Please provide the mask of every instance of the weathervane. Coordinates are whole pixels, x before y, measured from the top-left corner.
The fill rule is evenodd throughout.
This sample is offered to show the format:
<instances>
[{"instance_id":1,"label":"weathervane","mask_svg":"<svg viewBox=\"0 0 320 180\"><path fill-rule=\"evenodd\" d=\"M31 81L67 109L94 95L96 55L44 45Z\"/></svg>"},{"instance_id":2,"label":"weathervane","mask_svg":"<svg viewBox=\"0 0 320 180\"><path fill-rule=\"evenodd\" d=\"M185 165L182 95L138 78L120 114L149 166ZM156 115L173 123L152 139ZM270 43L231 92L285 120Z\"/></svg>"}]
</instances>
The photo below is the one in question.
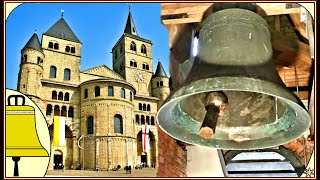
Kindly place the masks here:
<instances>
[{"instance_id":1,"label":"weathervane","mask_svg":"<svg viewBox=\"0 0 320 180\"><path fill-rule=\"evenodd\" d=\"M131 12L131 3L127 3L129 8L129 12Z\"/></svg>"},{"instance_id":2,"label":"weathervane","mask_svg":"<svg viewBox=\"0 0 320 180\"><path fill-rule=\"evenodd\" d=\"M62 8L61 11L61 17L63 17L64 10Z\"/></svg>"}]
</instances>

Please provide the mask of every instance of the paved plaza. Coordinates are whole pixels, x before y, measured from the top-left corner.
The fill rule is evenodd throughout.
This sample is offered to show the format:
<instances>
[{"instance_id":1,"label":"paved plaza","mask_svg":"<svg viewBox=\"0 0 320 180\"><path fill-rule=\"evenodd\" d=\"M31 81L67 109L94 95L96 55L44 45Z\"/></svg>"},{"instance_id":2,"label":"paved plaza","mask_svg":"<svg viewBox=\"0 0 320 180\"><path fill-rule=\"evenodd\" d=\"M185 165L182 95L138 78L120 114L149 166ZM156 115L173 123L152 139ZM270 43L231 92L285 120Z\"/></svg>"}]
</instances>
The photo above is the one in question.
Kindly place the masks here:
<instances>
[{"instance_id":1,"label":"paved plaza","mask_svg":"<svg viewBox=\"0 0 320 180\"><path fill-rule=\"evenodd\" d=\"M156 177L157 172L157 168L144 168L142 169L133 169L131 173L132 174L126 174L126 172L125 170L113 171L97 171L77 170L63 170L65 171L59 170L48 170L46 176L47 177L68 177L72 176L75 177L106 177Z\"/></svg>"}]
</instances>

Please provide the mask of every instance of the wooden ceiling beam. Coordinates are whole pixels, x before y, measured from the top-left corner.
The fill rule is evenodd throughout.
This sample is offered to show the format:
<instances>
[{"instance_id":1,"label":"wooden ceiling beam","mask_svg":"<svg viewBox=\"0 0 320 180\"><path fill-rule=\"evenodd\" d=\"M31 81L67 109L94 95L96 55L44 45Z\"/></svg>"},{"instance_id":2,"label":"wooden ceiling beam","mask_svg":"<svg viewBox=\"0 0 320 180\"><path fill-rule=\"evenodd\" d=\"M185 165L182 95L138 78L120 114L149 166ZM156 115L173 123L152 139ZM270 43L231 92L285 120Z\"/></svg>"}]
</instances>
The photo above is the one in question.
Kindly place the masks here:
<instances>
[{"instance_id":1,"label":"wooden ceiling beam","mask_svg":"<svg viewBox=\"0 0 320 180\"><path fill-rule=\"evenodd\" d=\"M306 29L306 23L302 22L301 23L300 17L300 13L293 13L288 15L290 16L290 17L294 25L294 29L298 31L300 34L302 36L307 39L308 39L308 37Z\"/></svg>"},{"instance_id":2,"label":"wooden ceiling beam","mask_svg":"<svg viewBox=\"0 0 320 180\"><path fill-rule=\"evenodd\" d=\"M214 6L214 3L161 3L161 15L162 23L166 25L172 24L193 23L197 23L201 22L204 14L211 6ZM299 4L294 3L256 3L258 7L257 8L257 13L263 16L279 15L283 14L300 13L301 9Z\"/></svg>"}]
</instances>

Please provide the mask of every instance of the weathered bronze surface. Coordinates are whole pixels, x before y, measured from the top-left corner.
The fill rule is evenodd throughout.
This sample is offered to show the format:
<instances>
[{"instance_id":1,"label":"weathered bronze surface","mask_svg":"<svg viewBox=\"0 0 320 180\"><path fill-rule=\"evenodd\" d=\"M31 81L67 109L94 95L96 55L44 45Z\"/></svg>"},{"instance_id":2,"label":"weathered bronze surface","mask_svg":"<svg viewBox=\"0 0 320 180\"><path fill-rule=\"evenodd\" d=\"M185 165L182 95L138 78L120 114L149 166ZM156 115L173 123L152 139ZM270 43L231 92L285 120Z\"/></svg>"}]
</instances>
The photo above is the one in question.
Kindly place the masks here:
<instances>
[{"instance_id":1,"label":"weathered bronze surface","mask_svg":"<svg viewBox=\"0 0 320 180\"><path fill-rule=\"evenodd\" d=\"M186 143L225 149L258 149L272 147L286 143L301 136L310 127L310 118L299 99L287 89L281 80L272 61L272 51L271 40L266 21L256 13L241 9L229 9L216 12L207 17L200 32L199 42L200 46L199 52L191 69L182 86L170 95L159 111L157 119L160 128L173 137ZM212 138L204 138L199 133L199 129L209 122L203 122L213 118L209 118L206 98L208 94L216 91L223 92L226 97L227 104L221 107L216 122L210 122L216 125Z\"/></svg>"}]
</instances>

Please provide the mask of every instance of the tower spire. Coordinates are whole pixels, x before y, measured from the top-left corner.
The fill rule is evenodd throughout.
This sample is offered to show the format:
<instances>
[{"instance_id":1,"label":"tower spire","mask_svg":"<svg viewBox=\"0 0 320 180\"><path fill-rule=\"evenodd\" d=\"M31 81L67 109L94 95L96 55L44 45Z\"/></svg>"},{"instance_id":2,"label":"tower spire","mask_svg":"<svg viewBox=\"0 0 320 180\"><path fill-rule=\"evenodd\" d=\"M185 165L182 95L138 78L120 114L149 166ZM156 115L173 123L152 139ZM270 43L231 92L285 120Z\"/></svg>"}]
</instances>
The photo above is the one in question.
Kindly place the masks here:
<instances>
[{"instance_id":1,"label":"tower spire","mask_svg":"<svg viewBox=\"0 0 320 180\"><path fill-rule=\"evenodd\" d=\"M131 4L129 3L127 3L129 8L129 11L127 20L124 32L125 33L138 36L136 28L134 24L133 19L131 13Z\"/></svg>"},{"instance_id":2,"label":"tower spire","mask_svg":"<svg viewBox=\"0 0 320 180\"><path fill-rule=\"evenodd\" d=\"M63 19L64 12L63 8L62 10L61 8L61 16Z\"/></svg>"}]
</instances>

